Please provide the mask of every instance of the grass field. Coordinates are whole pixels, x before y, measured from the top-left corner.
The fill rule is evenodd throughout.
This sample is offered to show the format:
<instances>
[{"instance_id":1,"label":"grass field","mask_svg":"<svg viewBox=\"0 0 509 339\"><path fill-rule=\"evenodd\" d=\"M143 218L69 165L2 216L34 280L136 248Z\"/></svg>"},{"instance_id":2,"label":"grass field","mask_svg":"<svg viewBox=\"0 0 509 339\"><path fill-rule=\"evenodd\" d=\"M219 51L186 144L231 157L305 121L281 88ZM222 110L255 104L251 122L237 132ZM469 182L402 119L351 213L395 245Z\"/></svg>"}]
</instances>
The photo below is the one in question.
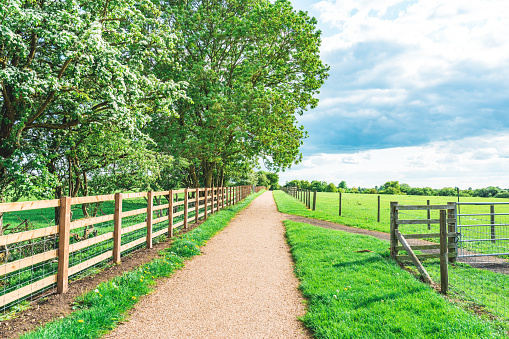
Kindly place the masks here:
<instances>
[{"instance_id":1,"label":"grass field","mask_svg":"<svg viewBox=\"0 0 509 339\"><path fill-rule=\"evenodd\" d=\"M509 288L509 276L475 268L465 264L457 263L449 266L449 297L453 302L466 309L493 315L502 325L509 321ZM318 210L316 211L310 211L300 202L287 194L277 190L274 195L279 210L285 213L298 215L327 220L327 214ZM428 272L434 281L440 281L440 268L438 260L422 261ZM382 254L387 252L388 246L388 242L382 242L384 251ZM344 243L347 247L350 237L345 236ZM363 249L373 250L367 242ZM362 224L362 220L353 224Z\"/></svg>"},{"instance_id":2,"label":"grass field","mask_svg":"<svg viewBox=\"0 0 509 339\"><path fill-rule=\"evenodd\" d=\"M296 264L296 273L301 282L301 289L309 302L308 312L303 319L305 323L314 333L316 338L503 338L507 336L508 326L502 322L492 321L487 317L481 318L450 303L431 288L417 280L409 273L399 268L397 264L387 258L387 243L372 237L319 228L310 225L286 221L288 239ZM373 252L358 252L367 249Z\"/></svg>"},{"instance_id":3,"label":"grass field","mask_svg":"<svg viewBox=\"0 0 509 339\"><path fill-rule=\"evenodd\" d=\"M342 215L339 217L339 193L319 193L317 195L316 211L303 211L298 212L318 219L331 221L350 226L384 232L390 232L390 202L394 201L402 205L426 205L428 200L433 204L446 204L457 200L453 197L394 195L380 195L381 202L380 217L380 222L377 221L378 207L378 195L373 195L348 193L342 195ZM460 249L482 253L509 253L509 204L495 206L495 212L508 215L497 215L493 221L497 224L502 224L493 227L497 239L507 239L495 242L477 241L463 242ZM487 215L476 215L474 216L462 216L458 218L460 225L485 225L487 226L465 227L460 229L462 236L464 240L487 239L491 238L491 227L486 224L491 224L491 217ZM403 234L420 233L439 233L439 224L432 224L428 229L428 225L400 225L400 230ZM490 205L470 206L460 205L458 213L465 214L485 214L490 213ZM471 197L467 198L461 197L460 202L493 203L509 203L509 199ZM427 211L399 211L399 219L427 219ZM439 219L439 210L432 210L430 219ZM286 213L293 214L292 210Z\"/></svg>"},{"instance_id":4,"label":"grass field","mask_svg":"<svg viewBox=\"0 0 509 339\"><path fill-rule=\"evenodd\" d=\"M393 195L380 195L381 201L381 220L378 224L377 217L378 195L342 193L342 216L338 216L339 210L339 193L332 193L318 192L316 206L315 217L324 220L332 221L346 225L367 229L388 232L390 231L390 201L397 202L402 205L426 205L428 199L431 204L447 204L447 202L456 202L458 198L452 197L429 196ZM460 202L504 202L509 203L509 199L495 198L461 197ZM489 206L462 206L461 213L489 213ZM399 219L426 218L425 212L421 213L413 211L401 211ZM480 223L482 221L489 223L489 217L478 217ZM497 220L497 223L507 220L507 216L497 216L497 218L504 218ZM436 211L430 218L438 218L438 212ZM410 229L408 233L413 232Z\"/></svg>"}]
</instances>

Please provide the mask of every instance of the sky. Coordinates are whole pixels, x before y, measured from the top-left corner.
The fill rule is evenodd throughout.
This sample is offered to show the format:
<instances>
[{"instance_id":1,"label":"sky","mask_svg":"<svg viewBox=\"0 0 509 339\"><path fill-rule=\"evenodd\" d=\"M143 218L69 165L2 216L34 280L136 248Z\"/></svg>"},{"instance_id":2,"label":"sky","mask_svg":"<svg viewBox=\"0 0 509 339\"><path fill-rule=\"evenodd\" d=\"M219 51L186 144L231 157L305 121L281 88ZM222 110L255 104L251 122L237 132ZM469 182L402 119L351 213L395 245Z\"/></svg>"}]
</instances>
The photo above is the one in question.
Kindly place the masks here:
<instances>
[{"instance_id":1,"label":"sky","mask_svg":"<svg viewBox=\"0 0 509 339\"><path fill-rule=\"evenodd\" d=\"M295 9L306 11L318 20L318 27L322 32L321 58L330 68L330 75L321 89L319 107L305 113L299 120L310 134L302 146L303 162L280 174L280 184L294 179L326 181L336 183L345 180L349 186L375 187L393 179L414 186L476 188L491 186L509 188L509 31L509 7L506 0L406 0L291 0Z\"/></svg>"}]
</instances>

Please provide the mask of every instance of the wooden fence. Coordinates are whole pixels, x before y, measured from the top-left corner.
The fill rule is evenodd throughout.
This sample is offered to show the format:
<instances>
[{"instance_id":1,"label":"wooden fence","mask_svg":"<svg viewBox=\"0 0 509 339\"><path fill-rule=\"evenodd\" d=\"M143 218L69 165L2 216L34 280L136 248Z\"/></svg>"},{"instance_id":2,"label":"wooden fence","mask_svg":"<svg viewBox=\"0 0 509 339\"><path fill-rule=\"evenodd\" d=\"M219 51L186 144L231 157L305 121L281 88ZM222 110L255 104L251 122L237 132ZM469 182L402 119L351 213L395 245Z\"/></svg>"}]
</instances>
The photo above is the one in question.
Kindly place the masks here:
<instances>
[{"instance_id":1,"label":"wooden fence","mask_svg":"<svg viewBox=\"0 0 509 339\"><path fill-rule=\"evenodd\" d=\"M304 203L305 205L308 209L312 209L314 212L316 209L316 200L317 192L315 191L300 189L296 187L282 187L281 190Z\"/></svg>"},{"instance_id":2,"label":"wooden fence","mask_svg":"<svg viewBox=\"0 0 509 339\"><path fill-rule=\"evenodd\" d=\"M441 292L445 294L448 289L448 262L454 262L458 256L457 245L457 233L456 204L452 202L445 205L400 205L396 202L391 202L390 247L390 254L393 259L398 260L411 260L417 268L426 282L432 283L430 276L420 261L421 259L440 258L441 286ZM439 232L435 233L428 232L418 233L402 234L400 230L400 226L419 225L427 225L427 230L431 230L432 224L439 224ZM411 219L400 219L400 215L401 211L426 211L427 218ZM432 239L435 238L440 238L439 244L426 243L422 241L414 245L410 245L408 239ZM439 210L440 216L438 219L430 219L430 212L433 210ZM439 253L433 253L415 254L413 250L426 251L434 251L438 250ZM406 251L407 255L399 255L398 251Z\"/></svg>"},{"instance_id":3,"label":"wooden fence","mask_svg":"<svg viewBox=\"0 0 509 339\"><path fill-rule=\"evenodd\" d=\"M16 289L0 295L0 307L11 306L18 301L43 289L56 285L56 293L65 293L68 289L69 277L85 270L101 262L112 260L115 263L120 263L122 253L146 243L146 248L152 248L154 238L164 235L171 239L176 228L187 229L190 223L203 219L225 207L235 204L253 192L258 192L265 187L243 186L235 187L191 188L158 192L120 193L108 195L80 197L73 198L67 197L51 200L5 203L0 204L0 213L4 213L49 208L60 208L60 220L52 226L15 233L0 236L0 246L6 250L5 261L0 267L0 277L11 276L19 271L40 263L58 263L56 274L47 275L38 280L30 279L30 283ZM37 238L54 239L55 248L10 262L8 262L7 249L19 243L26 244ZM106 202L114 201L114 213L85 219L72 220L71 206L75 205ZM98 224L113 222L113 230L97 236L87 237L71 244L71 230L82 228L86 229ZM72 253L86 249L106 241L114 243L101 253L76 264L70 266L69 258ZM123 212L123 200L143 197L147 203L146 207ZM143 221L126 227L121 226L123 219L141 215ZM126 243L125 234L143 231L142 236ZM154 198L165 196L168 204L154 205ZM153 227L159 223L157 230Z\"/></svg>"}]
</instances>

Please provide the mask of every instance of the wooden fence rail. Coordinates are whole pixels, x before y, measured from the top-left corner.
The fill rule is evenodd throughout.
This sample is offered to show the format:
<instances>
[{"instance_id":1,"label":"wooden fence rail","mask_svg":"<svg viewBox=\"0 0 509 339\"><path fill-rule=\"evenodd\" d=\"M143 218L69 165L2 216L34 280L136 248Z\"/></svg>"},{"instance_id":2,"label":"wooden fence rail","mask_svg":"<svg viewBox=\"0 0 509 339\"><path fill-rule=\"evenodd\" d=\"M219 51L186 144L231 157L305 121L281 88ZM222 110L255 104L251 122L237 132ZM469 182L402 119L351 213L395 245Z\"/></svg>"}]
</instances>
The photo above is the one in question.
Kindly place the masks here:
<instances>
[{"instance_id":1,"label":"wooden fence rail","mask_svg":"<svg viewBox=\"0 0 509 339\"><path fill-rule=\"evenodd\" d=\"M174 237L174 229L181 227L186 230L191 222L197 223L200 219L204 219L224 208L237 203L250 194L267 188L251 186L238 186L234 187L191 188L158 192L120 193L108 195L72 198L68 197L52 200L6 203L0 204L0 213L60 207L60 218L57 225L0 236L0 245L7 251L9 245L53 236L58 243L57 248L10 262L5 255L5 263L0 265L0 279L6 275L42 262L58 259L56 274L46 276L0 296L0 307L4 307L39 291L55 284L57 293L65 293L68 289L69 277L99 263L110 259L115 263L121 263L122 253L146 242L146 248L152 248L155 237L167 234L168 238ZM102 202L114 201L114 214L72 221L72 205ZM113 248L70 267L70 254L113 239ZM113 221L111 232L87 238L71 244L71 230L79 228L87 228L94 225ZM146 198L147 207L123 212L123 201L134 198ZM146 228L146 235L122 245L123 235L139 230ZM145 221L122 228L123 219L146 214ZM154 205L154 197L167 197L168 204ZM154 225L167 222L167 227L155 230Z\"/></svg>"}]
</instances>

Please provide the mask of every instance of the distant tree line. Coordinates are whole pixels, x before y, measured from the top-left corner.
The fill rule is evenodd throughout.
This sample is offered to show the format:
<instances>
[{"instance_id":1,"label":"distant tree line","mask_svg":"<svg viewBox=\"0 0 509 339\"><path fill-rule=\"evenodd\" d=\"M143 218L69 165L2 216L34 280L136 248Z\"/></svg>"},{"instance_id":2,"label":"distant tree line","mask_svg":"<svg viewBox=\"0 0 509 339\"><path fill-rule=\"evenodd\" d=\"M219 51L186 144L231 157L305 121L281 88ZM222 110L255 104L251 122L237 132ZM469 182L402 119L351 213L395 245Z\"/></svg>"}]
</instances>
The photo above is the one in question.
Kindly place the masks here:
<instances>
[{"instance_id":1,"label":"distant tree line","mask_svg":"<svg viewBox=\"0 0 509 339\"><path fill-rule=\"evenodd\" d=\"M334 192L370 194L412 195L435 196L457 196L464 197L509 198L509 190L491 186L486 188L475 189L469 188L465 190L458 190L457 188L447 187L436 189L429 187L412 187L405 183L400 184L399 181L389 181L380 186L375 186L374 188L348 187L345 181L342 181L337 185L323 181L292 180L286 183L283 187L296 187L302 189L307 189L319 192Z\"/></svg>"}]
</instances>

